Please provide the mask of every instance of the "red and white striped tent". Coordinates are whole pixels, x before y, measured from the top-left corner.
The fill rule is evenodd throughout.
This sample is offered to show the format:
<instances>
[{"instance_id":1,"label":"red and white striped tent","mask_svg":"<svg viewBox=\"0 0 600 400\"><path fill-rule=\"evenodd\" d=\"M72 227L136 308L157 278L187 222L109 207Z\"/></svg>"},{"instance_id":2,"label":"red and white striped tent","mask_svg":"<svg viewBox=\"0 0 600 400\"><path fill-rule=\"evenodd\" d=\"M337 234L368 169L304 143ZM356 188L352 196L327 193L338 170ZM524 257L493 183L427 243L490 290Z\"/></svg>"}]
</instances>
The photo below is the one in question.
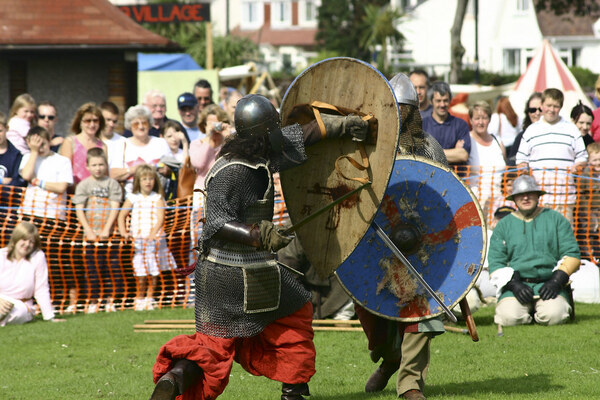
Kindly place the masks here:
<instances>
[{"instance_id":1,"label":"red and white striped tent","mask_svg":"<svg viewBox=\"0 0 600 400\"><path fill-rule=\"evenodd\" d=\"M594 108L591 102L582 90L579 84L569 69L547 40L543 40L542 44L534 56L529 63L526 70L519 78L509 96L512 105L518 115L523 115L526 101L533 92L542 92L548 88L558 88L563 92L565 99L560 115L566 118L570 118L570 114L572 109L580 100L593 110Z\"/></svg>"}]
</instances>

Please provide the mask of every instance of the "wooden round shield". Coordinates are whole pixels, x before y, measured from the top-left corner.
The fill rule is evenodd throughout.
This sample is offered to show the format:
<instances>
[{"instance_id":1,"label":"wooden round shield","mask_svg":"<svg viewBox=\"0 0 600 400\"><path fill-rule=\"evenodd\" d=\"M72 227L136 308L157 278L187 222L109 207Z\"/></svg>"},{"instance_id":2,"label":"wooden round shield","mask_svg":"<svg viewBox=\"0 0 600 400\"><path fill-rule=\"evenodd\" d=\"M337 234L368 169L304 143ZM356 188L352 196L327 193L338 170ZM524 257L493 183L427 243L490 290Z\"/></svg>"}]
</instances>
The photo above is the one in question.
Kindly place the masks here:
<instances>
[{"instance_id":1,"label":"wooden round shield","mask_svg":"<svg viewBox=\"0 0 600 400\"><path fill-rule=\"evenodd\" d=\"M323 140L307 149L308 161L302 165L282 172L281 179L283 193L292 224L297 223L360 186L362 183L351 179L356 178L371 181L369 186L332 207L301 227L296 232L310 262L322 276L328 276L349 256L367 231L383 198L393 166L399 138L400 117L394 94L388 82L380 72L368 64L352 58L331 58L313 65L301 73L294 81L285 94L280 110L283 126L296 122L305 123L314 118L314 106L319 109L315 112L372 115L370 139L360 145L349 138ZM364 164L368 158L368 167L364 169L357 168L357 164Z\"/></svg>"},{"instance_id":2,"label":"wooden round shield","mask_svg":"<svg viewBox=\"0 0 600 400\"><path fill-rule=\"evenodd\" d=\"M398 156L386 194L376 215L374 221L389 237L397 226L410 225L416 228L421 234L418 248L411 254L405 254L407 259L447 308L453 309L473 286L480 272L486 254L487 232L483 214L476 198L471 191L451 169L426 159L414 156ZM421 285L404 264L400 261L371 228L365 235L354 251L335 272L340 281L355 301L371 312L385 318L407 322L415 322L439 316L443 313L442 307Z\"/></svg>"}]
</instances>

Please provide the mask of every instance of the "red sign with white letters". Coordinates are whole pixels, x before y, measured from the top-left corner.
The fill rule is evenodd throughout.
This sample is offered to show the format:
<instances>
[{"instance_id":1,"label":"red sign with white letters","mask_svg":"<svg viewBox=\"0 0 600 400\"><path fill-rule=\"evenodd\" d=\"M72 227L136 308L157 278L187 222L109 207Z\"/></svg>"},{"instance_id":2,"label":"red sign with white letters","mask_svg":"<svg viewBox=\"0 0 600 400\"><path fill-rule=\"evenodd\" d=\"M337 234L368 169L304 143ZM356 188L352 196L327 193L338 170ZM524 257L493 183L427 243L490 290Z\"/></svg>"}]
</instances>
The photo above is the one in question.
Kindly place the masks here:
<instances>
[{"instance_id":1,"label":"red sign with white letters","mask_svg":"<svg viewBox=\"0 0 600 400\"><path fill-rule=\"evenodd\" d=\"M162 23L185 22L210 22L210 10L209 3L162 3L160 4L130 5L118 6L125 14L134 20L139 23Z\"/></svg>"}]
</instances>

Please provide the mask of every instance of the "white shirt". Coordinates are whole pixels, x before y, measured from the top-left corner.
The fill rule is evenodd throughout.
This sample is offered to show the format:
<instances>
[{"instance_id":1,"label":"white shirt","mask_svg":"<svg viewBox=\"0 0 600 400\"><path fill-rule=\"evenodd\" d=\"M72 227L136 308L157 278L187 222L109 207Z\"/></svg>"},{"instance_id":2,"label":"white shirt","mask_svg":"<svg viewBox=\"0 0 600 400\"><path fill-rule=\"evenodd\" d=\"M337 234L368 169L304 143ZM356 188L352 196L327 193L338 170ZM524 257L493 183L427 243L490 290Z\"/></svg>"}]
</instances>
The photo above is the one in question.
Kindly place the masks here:
<instances>
[{"instance_id":1,"label":"white shirt","mask_svg":"<svg viewBox=\"0 0 600 400\"><path fill-rule=\"evenodd\" d=\"M115 160L122 160L123 156L123 144L126 139L121 135L117 133L113 133L113 136L109 139L102 138L102 141L106 144L108 154L107 155L109 168L114 168Z\"/></svg>"}]
</instances>

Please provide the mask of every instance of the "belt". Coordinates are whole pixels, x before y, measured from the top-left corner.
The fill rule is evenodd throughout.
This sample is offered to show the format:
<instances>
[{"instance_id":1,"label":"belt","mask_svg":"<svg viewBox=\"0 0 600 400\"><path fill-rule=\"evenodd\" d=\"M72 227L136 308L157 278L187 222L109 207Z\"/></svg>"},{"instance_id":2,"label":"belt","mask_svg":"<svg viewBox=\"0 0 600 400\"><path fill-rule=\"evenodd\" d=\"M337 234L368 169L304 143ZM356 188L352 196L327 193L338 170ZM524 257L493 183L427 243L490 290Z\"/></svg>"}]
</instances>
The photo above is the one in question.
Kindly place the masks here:
<instances>
[{"instance_id":1,"label":"belt","mask_svg":"<svg viewBox=\"0 0 600 400\"><path fill-rule=\"evenodd\" d=\"M522 283L523 282L530 283L538 284L536 283L543 283L547 281L548 279L543 280L545 279L533 278L521 278Z\"/></svg>"},{"instance_id":2,"label":"belt","mask_svg":"<svg viewBox=\"0 0 600 400\"><path fill-rule=\"evenodd\" d=\"M248 267L254 264L263 265L270 261L273 262L275 258L271 252L265 251L255 251L242 253L215 248L211 248L206 258L208 261L229 266L244 267Z\"/></svg>"}]
</instances>

